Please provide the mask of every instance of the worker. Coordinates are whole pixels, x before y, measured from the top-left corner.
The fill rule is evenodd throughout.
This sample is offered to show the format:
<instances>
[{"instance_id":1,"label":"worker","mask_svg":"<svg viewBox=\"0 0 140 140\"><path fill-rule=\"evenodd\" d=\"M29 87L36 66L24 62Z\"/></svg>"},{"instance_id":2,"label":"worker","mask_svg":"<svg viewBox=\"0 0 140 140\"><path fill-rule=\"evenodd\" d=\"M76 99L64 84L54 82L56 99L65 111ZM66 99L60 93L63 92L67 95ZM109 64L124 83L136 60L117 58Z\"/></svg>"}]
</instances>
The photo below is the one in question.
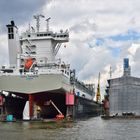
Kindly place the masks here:
<instances>
[{"instance_id":1,"label":"worker","mask_svg":"<svg viewBox=\"0 0 140 140\"><path fill-rule=\"evenodd\" d=\"M40 114L41 110L40 106L39 106L36 104L34 104L34 119L36 119L40 118Z\"/></svg>"}]
</instances>

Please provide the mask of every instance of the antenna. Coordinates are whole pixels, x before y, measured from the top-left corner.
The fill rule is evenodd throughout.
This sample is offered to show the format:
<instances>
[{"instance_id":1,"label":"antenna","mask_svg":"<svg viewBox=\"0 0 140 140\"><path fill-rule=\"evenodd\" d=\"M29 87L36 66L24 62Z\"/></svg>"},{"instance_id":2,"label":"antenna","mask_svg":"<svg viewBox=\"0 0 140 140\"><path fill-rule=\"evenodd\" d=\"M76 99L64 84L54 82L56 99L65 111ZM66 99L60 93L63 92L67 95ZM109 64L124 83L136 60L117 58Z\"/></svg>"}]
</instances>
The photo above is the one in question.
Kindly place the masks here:
<instances>
[{"instance_id":1,"label":"antenna","mask_svg":"<svg viewBox=\"0 0 140 140\"><path fill-rule=\"evenodd\" d=\"M36 26L37 32L39 32L40 24L40 18L45 18L45 16L40 14L32 16L34 17L35 20L36 18Z\"/></svg>"},{"instance_id":2,"label":"antenna","mask_svg":"<svg viewBox=\"0 0 140 140\"><path fill-rule=\"evenodd\" d=\"M28 24L29 28L28 30L30 34L30 32L31 26L29 22L29 26Z\"/></svg>"},{"instance_id":3,"label":"antenna","mask_svg":"<svg viewBox=\"0 0 140 140\"><path fill-rule=\"evenodd\" d=\"M52 18L50 17L46 19L46 23L47 21L46 26L46 30L48 33L49 29L49 20Z\"/></svg>"},{"instance_id":4,"label":"antenna","mask_svg":"<svg viewBox=\"0 0 140 140\"><path fill-rule=\"evenodd\" d=\"M32 33L36 32L35 31L34 27L32 27L31 25Z\"/></svg>"}]
</instances>

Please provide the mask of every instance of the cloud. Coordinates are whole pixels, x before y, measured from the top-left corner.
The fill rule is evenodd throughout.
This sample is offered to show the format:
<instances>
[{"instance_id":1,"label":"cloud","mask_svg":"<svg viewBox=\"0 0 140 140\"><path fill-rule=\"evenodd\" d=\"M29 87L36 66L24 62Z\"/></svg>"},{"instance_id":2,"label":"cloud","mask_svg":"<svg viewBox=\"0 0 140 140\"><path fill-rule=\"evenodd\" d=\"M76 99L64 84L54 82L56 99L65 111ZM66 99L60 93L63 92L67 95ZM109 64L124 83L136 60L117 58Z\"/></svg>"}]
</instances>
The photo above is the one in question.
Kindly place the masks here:
<instances>
[{"instance_id":1,"label":"cloud","mask_svg":"<svg viewBox=\"0 0 140 140\"><path fill-rule=\"evenodd\" d=\"M19 25L24 23L31 19L32 15L38 11L40 11L40 8L48 1L44 0L9 0L11 1L7 0L0 0L0 19L1 29L0 33L1 32L4 30L4 26L9 23L10 20L16 20L16 23Z\"/></svg>"},{"instance_id":2,"label":"cloud","mask_svg":"<svg viewBox=\"0 0 140 140\"><path fill-rule=\"evenodd\" d=\"M69 29L70 33L70 41L67 45L67 48L61 48L57 57L62 57L64 61L70 63L72 68L75 68L79 79L88 82L96 82L97 84L98 73L101 72L101 84L102 88L105 87L105 82L109 77L110 65L112 68L112 77L121 76L123 71L122 67L123 65L123 57L129 57L132 65L132 71L138 76L140 75L139 70L139 64L140 60L139 55L140 50L139 47L135 47L132 43L140 43L140 22L139 18L140 6L140 1L138 0L101 0L71 0L73 1L65 0L52 0L48 1L44 0L34 0L26 1L16 0L12 0L10 4L8 0L4 0L0 2L0 13L1 17L0 24L2 26L5 24L9 23L9 19L14 18L23 30L25 30L25 26L29 22L33 22L31 19L32 15L39 13L43 14L47 17L51 17L50 26L51 29L59 31L61 29ZM45 23L41 23L44 30L47 23L43 22ZM1 38L0 42L1 46L5 46L4 45ZM23 26L20 24L23 23ZM5 9L2 7L6 7Z\"/></svg>"}]
</instances>

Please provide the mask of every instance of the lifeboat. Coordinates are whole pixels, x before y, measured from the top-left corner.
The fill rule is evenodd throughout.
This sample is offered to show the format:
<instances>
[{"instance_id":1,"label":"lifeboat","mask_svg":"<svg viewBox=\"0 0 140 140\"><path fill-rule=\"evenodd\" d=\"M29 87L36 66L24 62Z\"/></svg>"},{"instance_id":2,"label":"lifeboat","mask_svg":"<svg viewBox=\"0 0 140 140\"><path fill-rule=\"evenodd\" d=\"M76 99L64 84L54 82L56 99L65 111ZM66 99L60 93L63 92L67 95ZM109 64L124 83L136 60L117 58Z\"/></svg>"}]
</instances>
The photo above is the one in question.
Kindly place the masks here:
<instances>
[{"instance_id":1,"label":"lifeboat","mask_svg":"<svg viewBox=\"0 0 140 140\"><path fill-rule=\"evenodd\" d=\"M29 70L31 67L33 63L33 59L31 58L29 58L25 60L25 66L24 64L25 69Z\"/></svg>"}]
</instances>

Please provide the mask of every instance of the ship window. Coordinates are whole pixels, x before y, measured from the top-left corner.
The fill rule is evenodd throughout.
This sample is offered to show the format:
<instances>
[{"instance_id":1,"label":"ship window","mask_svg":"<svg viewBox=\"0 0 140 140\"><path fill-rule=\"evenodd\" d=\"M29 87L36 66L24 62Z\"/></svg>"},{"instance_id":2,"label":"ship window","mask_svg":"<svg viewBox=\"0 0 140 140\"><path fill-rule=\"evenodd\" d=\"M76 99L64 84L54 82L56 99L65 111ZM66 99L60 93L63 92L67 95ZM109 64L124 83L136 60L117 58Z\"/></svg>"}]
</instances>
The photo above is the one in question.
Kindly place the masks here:
<instances>
[{"instance_id":1,"label":"ship window","mask_svg":"<svg viewBox=\"0 0 140 140\"><path fill-rule=\"evenodd\" d=\"M8 34L8 38L10 39L14 39L14 34Z\"/></svg>"},{"instance_id":2,"label":"ship window","mask_svg":"<svg viewBox=\"0 0 140 140\"><path fill-rule=\"evenodd\" d=\"M30 37L30 35L27 36Z\"/></svg>"},{"instance_id":3,"label":"ship window","mask_svg":"<svg viewBox=\"0 0 140 140\"><path fill-rule=\"evenodd\" d=\"M8 33L13 33L13 28L8 28Z\"/></svg>"},{"instance_id":4,"label":"ship window","mask_svg":"<svg viewBox=\"0 0 140 140\"><path fill-rule=\"evenodd\" d=\"M13 28L11 28L11 33L13 33Z\"/></svg>"},{"instance_id":5,"label":"ship window","mask_svg":"<svg viewBox=\"0 0 140 140\"><path fill-rule=\"evenodd\" d=\"M10 28L8 28L8 33L10 33Z\"/></svg>"},{"instance_id":6,"label":"ship window","mask_svg":"<svg viewBox=\"0 0 140 140\"><path fill-rule=\"evenodd\" d=\"M34 51L30 53L35 54L37 53Z\"/></svg>"}]
</instances>

